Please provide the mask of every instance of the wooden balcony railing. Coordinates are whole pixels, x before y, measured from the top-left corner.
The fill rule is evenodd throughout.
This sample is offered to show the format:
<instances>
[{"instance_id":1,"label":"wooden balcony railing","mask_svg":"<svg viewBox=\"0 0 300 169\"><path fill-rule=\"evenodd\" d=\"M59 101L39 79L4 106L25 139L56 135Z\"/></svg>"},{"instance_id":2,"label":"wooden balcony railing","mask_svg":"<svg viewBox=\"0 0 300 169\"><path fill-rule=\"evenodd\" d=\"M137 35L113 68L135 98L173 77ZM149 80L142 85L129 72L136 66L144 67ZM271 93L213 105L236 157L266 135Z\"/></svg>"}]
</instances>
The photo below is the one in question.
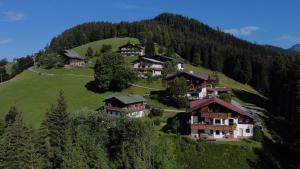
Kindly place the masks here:
<instances>
[{"instance_id":1,"label":"wooden balcony railing","mask_svg":"<svg viewBox=\"0 0 300 169\"><path fill-rule=\"evenodd\" d=\"M132 112L141 111L145 109L144 107L130 108L121 108L109 106L104 106L106 110L119 112L128 113Z\"/></svg>"},{"instance_id":2,"label":"wooden balcony railing","mask_svg":"<svg viewBox=\"0 0 300 169\"><path fill-rule=\"evenodd\" d=\"M231 115L233 114L229 113L207 113L201 112L201 117L206 118L223 118L221 119L231 118Z\"/></svg>"},{"instance_id":3,"label":"wooden balcony railing","mask_svg":"<svg viewBox=\"0 0 300 169\"><path fill-rule=\"evenodd\" d=\"M237 124L229 125L220 125L204 124L192 124L191 127L192 129L197 130L202 130L206 129L213 130L220 130L231 131L235 130L237 126L235 125Z\"/></svg>"},{"instance_id":4,"label":"wooden balcony railing","mask_svg":"<svg viewBox=\"0 0 300 169\"><path fill-rule=\"evenodd\" d=\"M135 68L136 70L141 71L154 71L152 70L156 71L160 71L163 69L161 68L151 68L147 67L149 68Z\"/></svg>"}]
</instances>

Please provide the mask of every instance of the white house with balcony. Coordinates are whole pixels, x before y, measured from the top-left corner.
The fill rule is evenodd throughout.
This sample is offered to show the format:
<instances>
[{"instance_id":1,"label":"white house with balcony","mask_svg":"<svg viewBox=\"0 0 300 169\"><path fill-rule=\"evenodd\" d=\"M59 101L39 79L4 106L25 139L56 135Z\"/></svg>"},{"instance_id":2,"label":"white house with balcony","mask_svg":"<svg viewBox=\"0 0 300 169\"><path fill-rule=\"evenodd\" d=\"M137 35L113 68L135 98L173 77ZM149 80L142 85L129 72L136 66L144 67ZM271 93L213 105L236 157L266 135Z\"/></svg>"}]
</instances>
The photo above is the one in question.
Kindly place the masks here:
<instances>
[{"instance_id":1,"label":"white house with balcony","mask_svg":"<svg viewBox=\"0 0 300 169\"><path fill-rule=\"evenodd\" d=\"M161 76L162 74L162 70L165 62L172 61L175 59L166 56L160 55L154 55L152 56L142 56L140 57L136 60L132 62L133 68L140 73L138 74L143 77L150 73L153 76ZM177 63L176 68L180 71L184 70L183 65L182 63Z\"/></svg>"},{"instance_id":2,"label":"white house with balcony","mask_svg":"<svg viewBox=\"0 0 300 169\"><path fill-rule=\"evenodd\" d=\"M191 136L194 138L217 139L230 139L247 138L253 136L253 130L254 124L253 117L250 113L243 110L231 104L216 97L212 97L210 98L193 101L190 104L189 112L191 113Z\"/></svg>"}]
</instances>

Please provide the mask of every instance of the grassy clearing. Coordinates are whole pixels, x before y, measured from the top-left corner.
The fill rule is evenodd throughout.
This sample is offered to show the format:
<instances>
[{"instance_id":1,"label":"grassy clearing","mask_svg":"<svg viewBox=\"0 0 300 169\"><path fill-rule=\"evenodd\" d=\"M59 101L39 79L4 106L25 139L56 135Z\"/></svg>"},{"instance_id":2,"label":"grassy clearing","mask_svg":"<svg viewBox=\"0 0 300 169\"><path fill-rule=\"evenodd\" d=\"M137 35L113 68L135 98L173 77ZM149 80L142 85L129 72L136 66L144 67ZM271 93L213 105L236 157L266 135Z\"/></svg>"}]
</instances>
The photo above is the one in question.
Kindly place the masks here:
<instances>
[{"instance_id":1,"label":"grassy clearing","mask_svg":"<svg viewBox=\"0 0 300 169\"><path fill-rule=\"evenodd\" d=\"M119 47L126 44L130 41L132 43L136 44L140 44L139 40L135 38L126 37L124 38L112 38L96 41L89 43L86 44L72 49L81 55L81 56L85 56L86 52L89 46L90 47L92 48L95 53L97 50L99 54L101 47L102 49L102 45L106 44L108 45L112 45L112 51L117 51Z\"/></svg>"},{"instance_id":2,"label":"grassy clearing","mask_svg":"<svg viewBox=\"0 0 300 169\"><path fill-rule=\"evenodd\" d=\"M149 104L151 105L169 109L174 109L173 107L169 107L147 97L150 93L151 90L132 86L120 92L113 92L97 93L90 90L85 85L94 80L93 75L93 70L88 68L77 68L73 69L52 69L48 70L42 69L37 69L37 71L45 73L53 74L55 75L39 75L28 70L25 71L13 79L4 84L0 84L0 91L1 95L0 100L0 118L2 118L8 111L11 106L17 106L23 113L25 121L26 121L35 127L38 127L42 120L47 109L51 104L55 103L59 90L63 90L68 104L68 109L70 112L74 112L79 109L86 108L94 110L100 108L103 104L103 99L110 95L118 95L139 94L145 96ZM164 89L160 80L148 84L145 80L137 81L137 84L153 88ZM79 75L81 76L74 76Z\"/></svg>"},{"instance_id":3,"label":"grassy clearing","mask_svg":"<svg viewBox=\"0 0 300 169\"><path fill-rule=\"evenodd\" d=\"M28 122L32 123L33 126L37 127L42 120L47 109L51 104L55 103L59 90L63 90L67 99L70 112L74 112L79 109L86 108L94 110L100 108L103 104L103 99L110 95L118 95L139 94L145 96L149 105L166 109L176 109L176 108L165 105L156 100L150 99L149 94L150 96L151 89L132 86L119 92L113 92L97 93L90 90L85 85L94 80L93 75L93 70L90 68L75 68L73 69L52 69L48 70L42 69L37 69L37 71L56 75L39 75L27 70L8 82L0 85L0 91L1 95L0 100L0 117L3 117L7 112L11 106L16 106L23 111L24 119ZM256 91L250 87L239 83L221 74L220 75L221 84L230 87L244 90L255 93ZM161 79L157 79L150 83L143 79L136 82L137 85L163 90L165 89ZM189 65L185 65L185 71L192 70L196 73L213 73L206 69ZM173 112L165 112L163 119L166 119L177 114ZM129 62L133 60L137 57L129 57L125 59Z\"/></svg>"}]
</instances>

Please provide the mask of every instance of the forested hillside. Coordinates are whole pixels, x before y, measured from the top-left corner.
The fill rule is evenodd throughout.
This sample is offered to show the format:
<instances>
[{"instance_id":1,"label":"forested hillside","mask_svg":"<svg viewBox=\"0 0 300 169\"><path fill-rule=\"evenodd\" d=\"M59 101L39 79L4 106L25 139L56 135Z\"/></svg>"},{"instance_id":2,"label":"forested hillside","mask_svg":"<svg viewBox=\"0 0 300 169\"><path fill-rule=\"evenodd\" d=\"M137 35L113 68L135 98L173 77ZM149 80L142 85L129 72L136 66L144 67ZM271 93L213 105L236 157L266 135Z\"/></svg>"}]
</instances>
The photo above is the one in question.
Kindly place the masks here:
<instances>
[{"instance_id":1,"label":"forested hillside","mask_svg":"<svg viewBox=\"0 0 300 169\"><path fill-rule=\"evenodd\" d=\"M165 13L157 16L153 19L130 23L126 22L117 23L97 22L85 23L69 29L64 32L60 35L52 39L50 46L46 49L60 53L65 49L73 48L97 40L115 37L135 37L139 39L142 44L148 41L152 41L167 49L168 54L176 52L188 62L214 70L222 72L228 76L243 83L251 85L269 98L269 104L267 106L272 117L281 116L283 121L280 121L275 125L280 126L282 125L290 131L289 136L277 130L282 137L283 146L289 149L298 142L292 143L299 136L297 129L299 123L300 105L300 73L299 68L300 62L298 57L293 57L271 49L239 39L218 29L213 29L206 25L196 20L173 14Z\"/></svg>"},{"instance_id":2,"label":"forested hillside","mask_svg":"<svg viewBox=\"0 0 300 169\"><path fill-rule=\"evenodd\" d=\"M130 23L126 22L115 24L104 22L85 23L67 30L52 40L49 48L59 53L66 49L72 48L84 44L101 39L116 37L137 37L143 44L147 40L151 40L168 49L168 53L176 52L184 58L188 62L218 71L224 72L228 76L243 83L246 83L251 85L271 99L273 105L278 105L275 107L271 105L272 113L285 116L289 118L296 112L295 103L296 99L294 90L296 85L294 80L289 80L296 78L297 63L299 62L298 58L291 57L267 48L238 39L229 34L223 33L222 31L213 29L206 25L196 20L173 14L161 14L153 19ZM280 101L280 99L287 95L292 96ZM276 76L276 79L271 78Z\"/></svg>"}]
</instances>

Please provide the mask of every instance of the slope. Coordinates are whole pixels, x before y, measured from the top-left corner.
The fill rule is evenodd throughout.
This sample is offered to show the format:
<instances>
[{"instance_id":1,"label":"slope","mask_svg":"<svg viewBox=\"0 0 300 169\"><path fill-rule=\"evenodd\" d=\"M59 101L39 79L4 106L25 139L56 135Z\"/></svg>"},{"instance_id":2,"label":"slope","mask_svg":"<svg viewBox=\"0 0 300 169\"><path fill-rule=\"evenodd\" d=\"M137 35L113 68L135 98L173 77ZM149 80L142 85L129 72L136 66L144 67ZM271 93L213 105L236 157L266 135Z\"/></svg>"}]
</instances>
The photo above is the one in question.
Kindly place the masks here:
<instances>
[{"instance_id":1,"label":"slope","mask_svg":"<svg viewBox=\"0 0 300 169\"><path fill-rule=\"evenodd\" d=\"M89 46L90 47L93 49L94 53L97 51L99 53L103 45L111 45L112 47L112 51L117 51L119 46L121 46L126 44L129 42L133 43L134 44L138 44L140 43L138 39L134 38L126 37L122 38L112 38L101 40L96 41L79 46L75 48L72 49L81 55L81 56L85 56L86 52Z\"/></svg>"}]
</instances>

